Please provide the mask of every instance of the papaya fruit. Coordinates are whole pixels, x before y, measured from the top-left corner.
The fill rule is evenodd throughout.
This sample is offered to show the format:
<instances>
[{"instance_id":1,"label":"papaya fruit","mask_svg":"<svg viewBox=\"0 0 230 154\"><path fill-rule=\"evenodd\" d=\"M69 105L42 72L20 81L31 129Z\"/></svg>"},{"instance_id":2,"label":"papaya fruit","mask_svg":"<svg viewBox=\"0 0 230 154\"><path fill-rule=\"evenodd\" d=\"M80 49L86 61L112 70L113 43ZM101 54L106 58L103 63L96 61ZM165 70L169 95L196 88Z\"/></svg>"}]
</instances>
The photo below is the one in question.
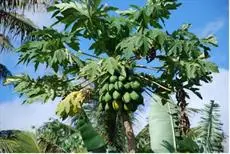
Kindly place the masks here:
<instances>
[{"instance_id":1,"label":"papaya fruit","mask_svg":"<svg viewBox=\"0 0 230 154\"><path fill-rule=\"evenodd\" d=\"M139 98L140 97L137 92L134 91L133 90L130 94L131 99L135 101L137 101Z\"/></svg>"},{"instance_id":2,"label":"papaya fruit","mask_svg":"<svg viewBox=\"0 0 230 154\"><path fill-rule=\"evenodd\" d=\"M103 100L103 95L100 95L99 98L99 102L102 102Z\"/></svg>"},{"instance_id":3,"label":"papaya fruit","mask_svg":"<svg viewBox=\"0 0 230 154\"><path fill-rule=\"evenodd\" d=\"M124 61L121 62L122 65L126 65L126 62Z\"/></svg>"},{"instance_id":4,"label":"papaya fruit","mask_svg":"<svg viewBox=\"0 0 230 154\"><path fill-rule=\"evenodd\" d=\"M103 93L102 89L99 90L99 95L103 95L104 91Z\"/></svg>"},{"instance_id":5,"label":"papaya fruit","mask_svg":"<svg viewBox=\"0 0 230 154\"><path fill-rule=\"evenodd\" d=\"M123 107L125 111L129 111L129 109L127 105L128 104L124 104Z\"/></svg>"},{"instance_id":6,"label":"papaya fruit","mask_svg":"<svg viewBox=\"0 0 230 154\"><path fill-rule=\"evenodd\" d=\"M110 94L107 92L104 97L103 97L105 102L109 102L112 98Z\"/></svg>"},{"instance_id":7,"label":"papaya fruit","mask_svg":"<svg viewBox=\"0 0 230 154\"><path fill-rule=\"evenodd\" d=\"M113 83L117 81L117 76L113 75L114 76L111 76L109 80L110 80L111 83Z\"/></svg>"},{"instance_id":8,"label":"papaya fruit","mask_svg":"<svg viewBox=\"0 0 230 154\"><path fill-rule=\"evenodd\" d=\"M131 87L134 89L140 89L141 88L141 84L137 81L133 81L131 84Z\"/></svg>"},{"instance_id":9,"label":"papaya fruit","mask_svg":"<svg viewBox=\"0 0 230 154\"><path fill-rule=\"evenodd\" d=\"M107 91L108 91L109 87L109 84L107 83L105 83L102 88L101 90L103 93Z\"/></svg>"},{"instance_id":10,"label":"papaya fruit","mask_svg":"<svg viewBox=\"0 0 230 154\"><path fill-rule=\"evenodd\" d=\"M133 81L134 78L131 76L129 76L128 79L128 81Z\"/></svg>"},{"instance_id":11,"label":"papaya fruit","mask_svg":"<svg viewBox=\"0 0 230 154\"><path fill-rule=\"evenodd\" d=\"M118 111L120 107L119 103L120 104L119 102L115 101L113 101L112 104L114 110L117 111Z\"/></svg>"},{"instance_id":12,"label":"papaya fruit","mask_svg":"<svg viewBox=\"0 0 230 154\"><path fill-rule=\"evenodd\" d=\"M123 83L120 81L118 81L118 88L121 89L123 88Z\"/></svg>"},{"instance_id":13,"label":"papaya fruit","mask_svg":"<svg viewBox=\"0 0 230 154\"><path fill-rule=\"evenodd\" d=\"M113 91L115 87L114 88L114 84L110 83L112 84L109 84L109 92L112 92Z\"/></svg>"},{"instance_id":14,"label":"papaya fruit","mask_svg":"<svg viewBox=\"0 0 230 154\"><path fill-rule=\"evenodd\" d=\"M125 103L129 103L131 99L130 96L131 95L127 92L123 95L122 99Z\"/></svg>"},{"instance_id":15,"label":"papaya fruit","mask_svg":"<svg viewBox=\"0 0 230 154\"><path fill-rule=\"evenodd\" d=\"M131 87L130 83L126 83L125 85L124 83L124 88L128 90L130 87L131 89Z\"/></svg>"},{"instance_id":16,"label":"papaya fruit","mask_svg":"<svg viewBox=\"0 0 230 154\"><path fill-rule=\"evenodd\" d=\"M110 103L106 103L105 107L105 111L108 111L110 109L109 104Z\"/></svg>"},{"instance_id":17,"label":"papaya fruit","mask_svg":"<svg viewBox=\"0 0 230 154\"><path fill-rule=\"evenodd\" d=\"M98 110L100 111L104 111L104 108L102 103L99 103Z\"/></svg>"},{"instance_id":18,"label":"papaya fruit","mask_svg":"<svg viewBox=\"0 0 230 154\"><path fill-rule=\"evenodd\" d=\"M121 96L119 92L115 90L113 93L113 99L116 100L120 98Z\"/></svg>"},{"instance_id":19,"label":"papaya fruit","mask_svg":"<svg viewBox=\"0 0 230 154\"><path fill-rule=\"evenodd\" d=\"M118 79L119 81L123 81L127 78L123 76L119 76Z\"/></svg>"},{"instance_id":20,"label":"papaya fruit","mask_svg":"<svg viewBox=\"0 0 230 154\"><path fill-rule=\"evenodd\" d=\"M117 80L114 84L114 88L115 90L119 90L118 82Z\"/></svg>"}]
</instances>

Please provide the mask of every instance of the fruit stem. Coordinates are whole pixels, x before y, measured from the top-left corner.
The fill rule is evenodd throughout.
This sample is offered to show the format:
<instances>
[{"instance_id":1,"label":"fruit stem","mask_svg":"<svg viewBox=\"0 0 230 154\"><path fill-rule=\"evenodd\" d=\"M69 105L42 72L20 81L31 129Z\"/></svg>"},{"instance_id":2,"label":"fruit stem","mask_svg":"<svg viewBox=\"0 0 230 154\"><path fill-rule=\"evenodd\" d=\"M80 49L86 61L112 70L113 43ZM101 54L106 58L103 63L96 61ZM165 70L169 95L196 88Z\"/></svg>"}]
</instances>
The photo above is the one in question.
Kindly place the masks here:
<instances>
[{"instance_id":1,"label":"fruit stem","mask_svg":"<svg viewBox=\"0 0 230 154\"><path fill-rule=\"evenodd\" d=\"M136 149L135 137L134 134L131 122L130 123L130 119L129 116L127 112L123 112L122 115L122 119L125 130L126 138L127 136L128 146L128 152L131 153L135 153Z\"/></svg>"}]
</instances>

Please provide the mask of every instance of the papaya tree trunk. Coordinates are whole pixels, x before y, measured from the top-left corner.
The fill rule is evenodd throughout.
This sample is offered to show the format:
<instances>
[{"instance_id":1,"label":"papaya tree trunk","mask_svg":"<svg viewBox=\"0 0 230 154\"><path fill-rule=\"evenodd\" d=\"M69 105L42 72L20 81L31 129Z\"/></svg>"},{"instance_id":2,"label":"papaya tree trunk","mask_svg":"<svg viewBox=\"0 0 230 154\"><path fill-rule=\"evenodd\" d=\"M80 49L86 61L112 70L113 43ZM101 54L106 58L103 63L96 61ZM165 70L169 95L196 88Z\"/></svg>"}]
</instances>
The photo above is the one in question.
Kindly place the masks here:
<instances>
[{"instance_id":1,"label":"papaya tree trunk","mask_svg":"<svg viewBox=\"0 0 230 154\"><path fill-rule=\"evenodd\" d=\"M130 121L128 114L125 112L123 112L122 117L124 127L125 131L125 134L127 138L128 146L128 152L131 153L135 153L136 149L135 137L134 134L131 122Z\"/></svg>"},{"instance_id":2,"label":"papaya tree trunk","mask_svg":"<svg viewBox=\"0 0 230 154\"><path fill-rule=\"evenodd\" d=\"M180 112L179 120L180 136L185 135L187 134L190 128L190 122L188 116L186 112L186 108L188 104L187 104L185 99L186 95L186 91L185 93L184 89L178 89L176 94L176 98L178 102L178 104L177 104L179 108Z\"/></svg>"}]
</instances>

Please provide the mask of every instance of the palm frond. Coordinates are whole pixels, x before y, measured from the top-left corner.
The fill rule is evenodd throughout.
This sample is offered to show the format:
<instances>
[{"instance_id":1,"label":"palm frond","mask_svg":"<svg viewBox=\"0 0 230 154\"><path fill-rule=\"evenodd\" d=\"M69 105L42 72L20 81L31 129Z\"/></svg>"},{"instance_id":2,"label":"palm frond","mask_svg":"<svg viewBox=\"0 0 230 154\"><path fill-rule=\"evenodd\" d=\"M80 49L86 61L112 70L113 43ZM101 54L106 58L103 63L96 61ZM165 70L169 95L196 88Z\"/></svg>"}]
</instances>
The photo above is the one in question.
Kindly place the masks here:
<instances>
[{"instance_id":1,"label":"palm frond","mask_svg":"<svg viewBox=\"0 0 230 154\"><path fill-rule=\"evenodd\" d=\"M0 139L0 153L12 153L15 151L13 150L16 145L17 145L15 141L9 139L1 138Z\"/></svg>"},{"instance_id":2,"label":"palm frond","mask_svg":"<svg viewBox=\"0 0 230 154\"><path fill-rule=\"evenodd\" d=\"M6 51L10 51L14 48L10 41L8 37L3 35L3 34L0 33L0 52L8 50Z\"/></svg>"},{"instance_id":3,"label":"palm frond","mask_svg":"<svg viewBox=\"0 0 230 154\"><path fill-rule=\"evenodd\" d=\"M19 14L15 12L8 11L2 10L0 10L0 22L1 30L9 36L11 35L13 39L16 36L20 36L22 41L23 40L29 35L28 34L37 29L38 29L38 27L34 25L32 21L21 14Z\"/></svg>"},{"instance_id":4,"label":"palm frond","mask_svg":"<svg viewBox=\"0 0 230 154\"><path fill-rule=\"evenodd\" d=\"M0 0L0 9L8 10L19 9L23 9L23 10L25 9L34 8L39 5L41 5L46 6L52 2L53 1L47 0Z\"/></svg>"},{"instance_id":5,"label":"palm frond","mask_svg":"<svg viewBox=\"0 0 230 154\"><path fill-rule=\"evenodd\" d=\"M224 133L223 135L222 125L224 125L220 122L219 105L213 101L212 100L210 104L206 104L201 118L200 125L198 130L200 135L199 134L199 138L201 142L201 144L204 150L204 152L212 153L213 152L223 152L223 147L222 143L224 139Z\"/></svg>"},{"instance_id":6,"label":"palm frond","mask_svg":"<svg viewBox=\"0 0 230 154\"><path fill-rule=\"evenodd\" d=\"M29 153L34 152L32 153L37 153L41 152L37 142L36 141L35 136L31 133L23 131L15 130L9 130L5 131L0 131L0 152L10 152L25 153Z\"/></svg>"},{"instance_id":7,"label":"palm frond","mask_svg":"<svg viewBox=\"0 0 230 154\"><path fill-rule=\"evenodd\" d=\"M152 153L153 151L151 149L150 138L149 129L149 125L146 125L139 133L136 137L137 148L137 152L146 153Z\"/></svg>"}]
</instances>

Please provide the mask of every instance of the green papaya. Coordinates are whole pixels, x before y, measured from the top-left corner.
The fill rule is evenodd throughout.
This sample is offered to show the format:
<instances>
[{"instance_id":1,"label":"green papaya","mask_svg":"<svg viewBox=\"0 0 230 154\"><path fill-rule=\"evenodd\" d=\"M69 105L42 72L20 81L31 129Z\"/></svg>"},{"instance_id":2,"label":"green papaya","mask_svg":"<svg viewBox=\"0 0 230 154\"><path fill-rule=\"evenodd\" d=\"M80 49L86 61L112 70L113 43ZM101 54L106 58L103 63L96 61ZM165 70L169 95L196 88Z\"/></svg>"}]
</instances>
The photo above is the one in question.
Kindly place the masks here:
<instances>
[{"instance_id":1,"label":"green papaya","mask_svg":"<svg viewBox=\"0 0 230 154\"><path fill-rule=\"evenodd\" d=\"M131 83L131 87L134 89L140 89L141 88L141 84L137 81L135 81Z\"/></svg>"},{"instance_id":2,"label":"green papaya","mask_svg":"<svg viewBox=\"0 0 230 154\"><path fill-rule=\"evenodd\" d=\"M109 84L107 83L105 83L101 90L103 92L104 92L108 91L109 87Z\"/></svg>"},{"instance_id":3,"label":"green papaya","mask_svg":"<svg viewBox=\"0 0 230 154\"><path fill-rule=\"evenodd\" d=\"M105 111L108 111L110 109L109 104L110 103L106 103L105 107Z\"/></svg>"},{"instance_id":4,"label":"green papaya","mask_svg":"<svg viewBox=\"0 0 230 154\"><path fill-rule=\"evenodd\" d=\"M129 76L128 79L128 81L133 81L134 78L131 76Z\"/></svg>"},{"instance_id":5,"label":"green papaya","mask_svg":"<svg viewBox=\"0 0 230 154\"><path fill-rule=\"evenodd\" d=\"M130 96L131 95L127 92L123 95L122 99L125 103L129 103L131 99Z\"/></svg>"},{"instance_id":6,"label":"green papaya","mask_svg":"<svg viewBox=\"0 0 230 154\"><path fill-rule=\"evenodd\" d=\"M119 90L119 87L118 82L119 81L115 82L114 87L115 90Z\"/></svg>"},{"instance_id":7,"label":"green papaya","mask_svg":"<svg viewBox=\"0 0 230 154\"><path fill-rule=\"evenodd\" d=\"M103 95L104 91L103 93L102 89L99 90L99 95Z\"/></svg>"},{"instance_id":8,"label":"green papaya","mask_svg":"<svg viewBox=\"0 0 230 154\"><path fill-rule=\"evenodd\" d=\"M123 88L123 83L120 81L118 81L118 88L121 89Z\"/></svg>"},{"instance_id":9,"label":"green papaya","mask_svg":"<svg viewBox=\"0 0 230 154\"><path fill-rule=\"evenodd\" d=\"M109 84L109 92L112 92L113 91L115 87L114 88L114 84L110 83L112 84Z\"/></svg>"},{"instance_id":10,"label":"green papaya","mask_svg":"<svg viewBox=\"0 0 230 154\"><path fill-rule=\"evenodd\" d=\"M109 80L110 80L111 84L112 83L116 82L117 78L117 76L113 76L115 75L111 76Z\"/></svg>"},{"instance_id":11,"label":"green papaya","mask_svg":"<svg viewBox=\"0 0 230 154\"><path fill-rule=\"evenodd\" d=\"M98 110L100 111L104 111L104 108L102 103L99 103Z\"/></svg>"},{"instance_id":12,"label":"green papaya","mask_svg":"<svg viewBox=\"0 0 230 154\"><path fill-rule=\"evenodd\" d=\"M124 104L123 107L125 111L129 111L129 109L127 105L129 104Z\"/></svg>"},{"instance_id":13,"label":"green papaya","mask_svg":"<svg viewBox=\"0 0 230 154\"><path fill-rule=\"evenodd\" d=\"M132 100L137 101L138 100L140 96L138 95L139 94L134 91L133 90L130 94L130 96Z\"/></svg>"},{"instance_id":14,"label":"green papaya","mask_svg":"<svg viewBox=\"0 0 230 154\"><path fill-rule=\"evenodd\" d=\"M121 62L122 65L126 65L126 62L124 61Z\"/></svg>"},{"instance_id":15,"label":"green papaya","mask_svg":"<svg viewBox=\"0 0 230 154\"><path fill-rule=\"evenodd\" d=\"M119 92L115 90L113 93L113 99L116 100L120 98L121 96Z\"/></svg>"},{"instance_id":16,"label":"green papaya","mask_svg":"<svg viewBox=\"0 0 230 154\"><path fill-rule=\"evenodd\" d=\"M120 104L119 102L115 101L113 101L112 104L114 110L117 111L118 111L120 107L119 103Z\"/></svg>"},{"instance_id":17,"label":"green papaya","mask_svg":"<svg viewBox=\"0 0 230 154\"><path fill-rule=\"evenodd\" d=\"M100 95L99 98L99 102L102 102L103 100L103 95Z\"/></svg>"},{"instance_id":18,"label":"green papaya","mask_svg":"<svg viewBox=\"0 0 230 154\"><path fill-rule=\"evenodd\" d=\"M127 77L121 76L118 77L119 81L124 81L126 78Z\"/></svg>"},{"instance_id":19,"label":"green papaya","mask_svg":"<svg viewBox=\"0 0 230 154\"><path fill-rule=\"evenodd\" d=\"M131 87L130 83L126 83L125 85L124 83L124 88L128 90L128 89L132 88Z\"/></svg>"},{"instance_id":20,"label":"green papaya","mask_svg":"<svg viewBox=\"0 0 230 154\"><path fill-rule=\"evenodd\" d=\"M109 102L112 98L108 92L107 92L105 96L103 97L105 102Z\"/></svg>"}]
</instances>

